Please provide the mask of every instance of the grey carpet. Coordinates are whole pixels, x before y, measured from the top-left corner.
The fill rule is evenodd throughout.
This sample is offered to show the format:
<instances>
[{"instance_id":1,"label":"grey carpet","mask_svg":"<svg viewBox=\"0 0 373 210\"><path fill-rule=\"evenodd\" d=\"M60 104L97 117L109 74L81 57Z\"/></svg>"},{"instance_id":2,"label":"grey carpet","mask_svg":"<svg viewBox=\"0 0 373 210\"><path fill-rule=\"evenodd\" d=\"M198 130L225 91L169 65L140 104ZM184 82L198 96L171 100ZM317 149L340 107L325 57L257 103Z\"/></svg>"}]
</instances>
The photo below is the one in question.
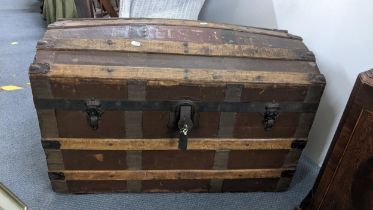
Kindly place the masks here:
<instances>
[{"instance_id":1,"label":"grey carpet","mask_svg":"<svg viewBox=\"0 0 373 210\"><path fill-rule=\"evenodd\" d=\"M294 180L289 191L281 193L235 193L213 194L175 193L139 194L109 194L87 195L67 195L57 194L52 191L49 183L45 158L40 142L40 135L35 110L33 105L31 91L27 83L29 82L27 72L29 64L32 62L35 51L36 42L42 35L45 29L38 8L38 0L2 0L0 7L0 86L12 84L21 85L24 89L10 92L6 91L0 91L0 180L28 205L30 209L142 209L272 209L280 209L289 210L299 203L311 187L318 171L318 167L306 158L302 157ZM13 41L18 41L18 45L10 45Z\"/></svg>"}]
</instances>

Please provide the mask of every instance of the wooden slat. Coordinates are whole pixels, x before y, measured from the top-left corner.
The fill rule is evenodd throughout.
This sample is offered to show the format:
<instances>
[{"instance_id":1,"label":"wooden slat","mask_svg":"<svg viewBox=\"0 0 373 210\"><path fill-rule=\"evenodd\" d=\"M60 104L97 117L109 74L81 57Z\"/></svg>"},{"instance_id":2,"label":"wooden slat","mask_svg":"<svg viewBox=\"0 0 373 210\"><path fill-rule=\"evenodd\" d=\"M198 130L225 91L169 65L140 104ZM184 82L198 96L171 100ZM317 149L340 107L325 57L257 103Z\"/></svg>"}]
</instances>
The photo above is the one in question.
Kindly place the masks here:
<instances>
[{"instance_id":1,"label":"wooden slat","mask_svg":"<svg viewBox=\"0 0 373 210\"><path fill-rule=\"evenodd\" d=\"M235 122L236 124L236 113L231 113L225 112L221 113L220 114L220 118L218 136L222 138L229 138L233 137ZM240 85L231 85L227 84L227 86L225 90L225 96L224 101L229 102L240 102L243 87Z\"/></svg>"},{"instance_id":2,"label":"wooden slat","mask_svg":"<svg viewBox=\"0 0 373 210\"><path fill-rule=\"evenodd\" d=\"M152 25L146 24L148 25L133 25L111 26L103 26L79 28L56 29L47 31L44 37L45 40L57 38L62 39L78 39L83 37L86 39L138 39L136 38L144 39L173 41L203 43L216 44L238 44L240 45L249 44L260 47L262 46L271 48L302 49L309 51L301 40L286 39L278 37L269 36L235 31L231 30L206 28L202 29L194 27L182 26L174 26Z\"/></svg>"},{"instance_id":3,"label":"wooden slat","mask_svg":"<svg viewBox=\"0 0 373 210\"><path fill-rule=\"evenodd\" d=\"M37 112L39 124L41 135L44 138L54 138L59 136L59 134L56 117L55 110L53 109L42 109L44 110L39 109Z\"/></svg>"},{"instance_id":4,"label":"wooden slat","mask_svg":"<svg viewBox=\"0 0 373 210\"><path fill-rule=\"evenodd\" d=\"M61 144L60 149L87 150L178 150L178 138L164 139L97 139L75 138L55 138L50 140L46 139L42 141L57 141ZM225 139L222 138L218 139L196 139L192 138L188 140L188 149L191 150L254 150L277 149L290 149L294 139L290 138L280 139Z\"/></svg>"},{"instance_id":5,"label":"wooden slat","mask_svg":"<svg viewBox=\"0 0 373 210\"><path fill-rule=\"evenodd\" d=\"M279 168L281 169L250 169L228 170L126 170L106 171L84 170L70 170L58 171L63 173L66 180L158 180L168 180L191 179L236 179L259 178L273 178L280 177L282 173L285 169Z\"/></svg>"},{"instance_id":6,"label":"wooden slat","mask_svg":"<svg viewBox=\"0 0 373 210\"><path fill-rule=\"evenodd\" d=\"M172 82L175 86L179 83L189 83L226 85L223 83L232 83L245 84L249 83L262 84L268 83L283 84L289 84L308 85L314 83L324 83L325 81L323 75L319 74L312 74L292 72L277 72L251 71L245 71L229 69L225 70L195 69L169 68L134 67L110 66L84 65L52 64L50 73L44 74L47 76L53 78L86 78L136 80L161 81L165 84Z\"/></svg>"},{"instance_id":7,"label":"wooden slat","mask_svg":"<svg viewBox=\"0 0 373 210\"><path fill-rule=\"evenodd\" d=\"M62 155L61 150L55 149L45 149L46 158L49 171L50 170L63 170L65 169L64 166L63 156Z\"/></svg>"},{"instance_id":8,"label":"wooden slat","mask_svg":"<svg viewBox=\"0 0 373 210\"><path fill-rule=\"evenodd\" d=\"M93 65L116 66L154 67L157 68L181 68L196 69L200 68L217 70L221 69L242 70L250 71L254 70L258 71L277 72L289 72L312 73L320 73L314 62L304 61L266 60L264 63L262 59L257 59L226 57L216 57L185 55L158 54L138 53L113 52L97 51L90 51L86 50L78 51L54 51L50 57L51 51L42 50L37 51L35 63L73 64L78 65Z\"/></svg>"},{"instance_id":9,"label":"wooden slat","mask_svg":"<svg viewBox=\"0 0 373 210\"><path fill-rule=\"evenodd\" d=\"M125 119L126 137L129 138L142 138L143 136L142 125L143 115L142 111L126 111L125 114ZM127 95L128 100L130 100L145 101L146 91L146 82L136 81L129 81L127 87L128 94Z\"/></svg>"},{"instance_id":10,"label":"wooden slat","mask_svg":"<svg viewBox=\"0 0 373 210\"><path fill-rule=\"evenodd\" d=\"M192 55L214 56L225 57L241 57L252 58L275 59L291 60L314 61L315 57L311 52L304 49L297 50L293 50L281 48L259 47L252 45L219 44L217 44L186 42L179 42L158 40L136 39L112 39L108 40L102 39L56 39L54 40L44 40L39 43L37 48L47 50L89 50L102 51L125 52L137 52L156 53L169 54Z\"/></svg>"},{"instance_id":11,"label":"wooden slat","mask_svg":"<svg viewBox=\"0 0 373 210\"><path fill-rule=\"evenodd\" d=\"M268 29L254 27L225 24L214 23L201 21L179 20L175 20L167 19L169 20L161 19L112 19L100 19L98 22L97 19L93 20L89 19L81 20L71 20L59 21L49 25L48 29L74 28L86 27L105 26L113 25L116 26L132 24L152 24L170 26L186 26L202 28L225 29L244 32L266 35L293 39L302 40L302 38L288 33L284 30Z\"/></svg>"},{"instance_id":12,"label":"wooden slat","mask_svg":"<svg viewBox=\"0 0 373 210\"><path fill-rule=\"evenodd\" d=\"M65 180L51 180L51 184L53 191L57 192L58 193L67 193L69 192L67 184Z\"/></svg>"}]
</instances>

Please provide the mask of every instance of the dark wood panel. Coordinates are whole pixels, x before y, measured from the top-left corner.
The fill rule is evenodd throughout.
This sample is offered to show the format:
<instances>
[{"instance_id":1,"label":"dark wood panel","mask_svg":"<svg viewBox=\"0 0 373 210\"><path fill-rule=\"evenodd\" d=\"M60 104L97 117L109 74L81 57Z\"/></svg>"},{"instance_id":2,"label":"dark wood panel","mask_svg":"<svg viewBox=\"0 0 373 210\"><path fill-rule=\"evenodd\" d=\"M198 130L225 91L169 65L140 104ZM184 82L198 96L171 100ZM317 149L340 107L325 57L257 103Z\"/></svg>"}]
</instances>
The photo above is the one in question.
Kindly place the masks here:
<instances>
[{"instance_id":1,"label":"dark wood panel","mask_svg":"<svg viewBox=\"0 0 373 210\"><path fill-rule=\"evenodd\" d=\"M81 79L82 78L72 79L62 78L60 79L53 79L51 82L51 87L53 94L53 98L76 99L89 99L94 98L103 100L104 99L127 99L127 85L125 81L121 80L103 80Z\"/></svg>"},{"instance_id":2,"label":"dark wood panel","mask_svg":"<svg viewBox=\"0 0 373 210\"><path fill-rule=\"evenodd\" d=\"M120 170L127 169L126 156L126 151L120 151L98 150L62 150L63 159L66 170Z\"/></svg>"},{"instance_id":3,"label":"dark wood panel","mask_svg":"<svg viewBox=\"0 0 373 210\"><path fill-rule=\"evenodd\" d=\"M142 170L156 170L179 169L212 169L214 162L214 157L215 151L195 150L182 151L178 150L165 150L153 151L150 150L146 151L142 151ZM63 161L65 170L122 170L127 169L126 158L126 151L114 150L62 150L63 159L58 160L61 162ZM246 151L240 150L230 150L227 168L230 169L244 169L267 168L281 168L290 150L250 150Z\"/></svg>"},{"instance_id":4,"label":"dark wood panel","mask_svg":"<svg viewBox=\"0 0 373 210\"><path fill-rule=\"evenodd\" d=\"M124 112L118 111L107 111L102 114L101 119L97 130L93 130L88 123L87 117L87 113L83 111L57 110L56 111L56 117L59 130L59 137L74 138L125 138L125 121Z\"/></svg>"},{"instance_id":5,"label":"dark wood panel","mask_svg":"<svg viewBox=\"0 0 373 210\"><path fill-rule=\"evenodd\" d=\"M300 115L299 113L280 113L277 118L274 127L270 130L266 131L263 126L264 113L237 113L236 122L235 124L234 135L235 138L290 138L294 136L298 123Z\"/></svg>"},{"instance_id":6,"label":"dark wood panel","mask_svg":"<svg viewBox=\"0 0 373 210\"><path fill-rule=\"evenodd\" d=\"M248 87L243 89L242 92L241 97L241 101L304 101L308 88L307 86L297 86L279 85L275 85L277 84L271 85L259 84L255 86L257 87Z\"/></svg>"},{"instance_id":7,"label":"dark wood panel","mask_svg":"<svg viewBox=\"0 0 373 210\"><path fill-rule=\"evenodd\" d=\"M184 85L174 85L170 84L170 85L159 83L161 84L149 84L146 89L146 100L181 100L186 99L198 101L223 101L225 94L225 86L203 86L186 84Z\"/></svg>"},{"instance_id":8,"label":"dark wood panel","mask_svg":"<svg viewBox=\"0 0 373 210\"><path fill-rule=\"evenodd\" d=\"M142 181L142 190L145 192L208 192L209 184L209 180L144 180L146 181Z\"/></svg>"},{"instance_id":9,"label":"dark wood panel","mask_svg":"<svg viewBox=\"0 0 373 210\"><path fill-rule=\"evenodd\" d=\"M238 192L259 191L275 191L279 180L278 178L272 178L268 179L246 179L228 180L224 180L223 182L222 191L225 192Z\"/></svg>"},{"instance_id":10,"label":"dark wood panel","mask_svg":"<svg viewBox=\"0 0 373 210\"><path fill-rule=\"evenodd\" d=\"M228 169L233 169L256 168L280 168L282 167L286 157L290 150L245 150L247 151L241 150L237 150L235 151L230 151L228 163Z\"/></svg>"},{"instance_id":11,"label":"dark wood panel","mask_svg":"<svg viewBox=\"0 0 373 210\"><path fill-rule=\"evenodd\" d=\"M221 69L235 69L242 70L288 72L300 72L319 73L317 66L314 62L299 61L269 60L264 62L260 59L252 59L232 58L228 57L222 58L191 55L180 55L158 54L132 53L110 52L95 52L81 50L83 51L58 51L53 53L46 51L37 51L36 63L50 63L71 64L94 65L121 66L134 66L155 67L190 68Z\"/></svg>"},{"instance_id":12,"label":"dark wood panel","mask_svg":"<svg viewBox=\"0 0 373 210\"><path fill-rule=\"evenodd\" d=\"M70 181L65 181L67 182L68 190L71 193L100 193L121 192L127 192L127 182L125 181L110 181L112 180L96 181L82 180L76 181L68 180Z\"/></svg>"},{"instance_id":13,"label":"dark wood panel","mask_svg":"<svg viewBox=\"0 0 373 210\"><path fill-rule=\"evenodd\" d=\"M173 169L211 169L213 164L215 151L194 150L182 151L142 151L142 170L152 170Z\"/></svg>"}]
</instances>

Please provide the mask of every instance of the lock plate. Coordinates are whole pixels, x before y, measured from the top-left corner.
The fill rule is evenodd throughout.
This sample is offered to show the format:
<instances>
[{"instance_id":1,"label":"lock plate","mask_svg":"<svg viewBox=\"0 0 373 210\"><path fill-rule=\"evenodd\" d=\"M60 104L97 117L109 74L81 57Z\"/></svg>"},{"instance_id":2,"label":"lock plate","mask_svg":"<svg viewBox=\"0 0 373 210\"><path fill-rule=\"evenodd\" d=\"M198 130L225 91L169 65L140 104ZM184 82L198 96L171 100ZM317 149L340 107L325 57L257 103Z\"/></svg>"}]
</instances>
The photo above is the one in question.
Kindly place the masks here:
<instances>
[{"instance_id":1,"label":"lock plate","mask_svg":"<svg viewBox=\"0 0 373 210\"><path fill-rule=\"evenodd\" d=\"M263 124L265 130L268 131L272 129L275 124L277 118L279 114L280 107L278 103L270 103L265 106L265 110Z\"/></svg>"},{"instance_id":2,"label":"lock plate","mask_svg":"<svg viewBox=\"0 0 373 210\"><path fill-rule=\"evenodd\" d=\"M91 99L86 101L86 106L87 120L89 125L93 130L97 130L99 127L99 122L101 119L102 114L101 105L99 101L94 99Z\"/></svg>"}]
</instances>

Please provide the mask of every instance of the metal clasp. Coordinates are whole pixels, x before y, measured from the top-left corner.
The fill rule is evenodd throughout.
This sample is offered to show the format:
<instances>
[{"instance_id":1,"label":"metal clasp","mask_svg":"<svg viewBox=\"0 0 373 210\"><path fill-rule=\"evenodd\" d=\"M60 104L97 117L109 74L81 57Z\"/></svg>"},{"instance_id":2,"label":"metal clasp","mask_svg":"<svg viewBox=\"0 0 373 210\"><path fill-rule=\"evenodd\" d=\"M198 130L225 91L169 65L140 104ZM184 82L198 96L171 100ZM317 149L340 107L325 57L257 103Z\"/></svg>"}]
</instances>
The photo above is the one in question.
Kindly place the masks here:
<instances>
[{"instance_id":1,"label":"metal clasp","mask_svg":"<svg viewBox=\"0 0 373 210\"><path fill-rule=\"evenodd\" d=\"M271 130L272 128L275 124L277 118L279 114L278 110L279 112L280 107L278 103L270 103L272 104L267 104L265 108L264 118L263 123L264 129L267 131Z\"/></svg>"},{"instance_id":2,"label":"metal clasp","mask_svg":"<svg viewBox=\"0 0 373 210\"><path fill-rule=\"evenodd\" d=\"M179 149L184 151L187 149L188 141L188 134L192 129L194 125L193 119L194 117L194 113L195 111L192 103L190 102L182 102L184 103L180 103L177 109L177 117L178 121L177 124L179 131Z\"/></svg>"},{"instance_id":3,"label":"metal clasp","mask_svg":"<svg viewBox=\"0 0 373 210\"><path fill-rule=\"evenodd\" d=\"M99 122L103 113L101 109L101 105L99 101L95 99L91 99L86 101L86 107L87 119L88 123L93 130L97 130L99 126Z\"/></svg>"}]
</instances>

